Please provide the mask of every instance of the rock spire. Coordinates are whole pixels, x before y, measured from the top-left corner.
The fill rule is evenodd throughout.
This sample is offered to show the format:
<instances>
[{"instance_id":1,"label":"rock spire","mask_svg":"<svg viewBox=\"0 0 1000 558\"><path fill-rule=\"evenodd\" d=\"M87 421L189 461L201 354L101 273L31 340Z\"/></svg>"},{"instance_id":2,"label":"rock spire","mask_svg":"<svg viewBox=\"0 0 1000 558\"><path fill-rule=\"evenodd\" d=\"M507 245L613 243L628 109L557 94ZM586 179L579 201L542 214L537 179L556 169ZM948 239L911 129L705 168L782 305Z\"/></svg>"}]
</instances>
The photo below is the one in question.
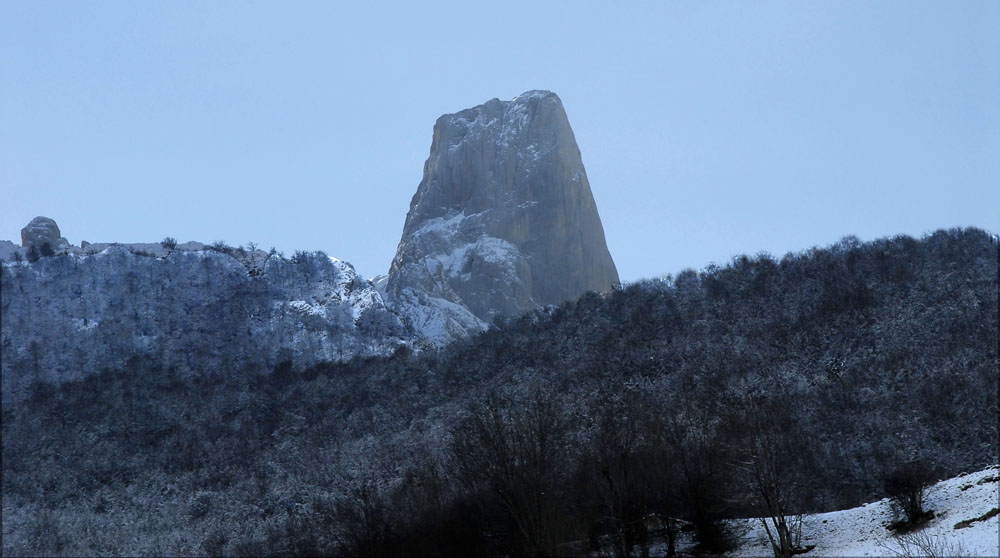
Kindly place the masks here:
<instances>
[{"instance_id":1,"label":"rock spire","mask_svg":"<svg viewBox=\"0 0 1000 558\"><path fill-rule=\"evenodd\" d=\"M559 96L547 91L529 91L508 102L494 99L476 107L440 117L435 124L432 143L422 180L411 202L398 249L391 266L385 288L390 300L421 332L439 342L479 329L496 317L516 315L543 306L577 298L588 291L605 291L619 282L575 138Z\"/></svg>"}]
</instances>

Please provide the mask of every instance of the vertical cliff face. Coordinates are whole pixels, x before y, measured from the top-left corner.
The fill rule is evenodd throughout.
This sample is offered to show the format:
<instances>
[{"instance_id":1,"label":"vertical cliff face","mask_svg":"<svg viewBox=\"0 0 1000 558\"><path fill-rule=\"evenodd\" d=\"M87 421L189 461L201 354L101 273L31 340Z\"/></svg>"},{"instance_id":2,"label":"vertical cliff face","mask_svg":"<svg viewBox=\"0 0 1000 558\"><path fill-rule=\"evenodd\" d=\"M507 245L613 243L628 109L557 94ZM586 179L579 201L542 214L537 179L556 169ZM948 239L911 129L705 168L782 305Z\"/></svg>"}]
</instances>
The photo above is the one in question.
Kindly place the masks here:
<instances>
[{"instance_id":1,"label":"vertical cliff face","mask_svg":"<svg viewBox=\"0 0 1000 558\"><path fill-rule=\"evenodd\" d=\"M507 102L494 99L482 105L437 119L430 154L425 164L423 178L411 202L398 249L384 288L393 305L430 339L439 342L477 330L497 316L515 315L542 306L571 300L590 290L603 291L618 283L618 274L606 245L603 230L578 147L560 99L549 91L531 91Z\"/></svg>"}]
</instances>

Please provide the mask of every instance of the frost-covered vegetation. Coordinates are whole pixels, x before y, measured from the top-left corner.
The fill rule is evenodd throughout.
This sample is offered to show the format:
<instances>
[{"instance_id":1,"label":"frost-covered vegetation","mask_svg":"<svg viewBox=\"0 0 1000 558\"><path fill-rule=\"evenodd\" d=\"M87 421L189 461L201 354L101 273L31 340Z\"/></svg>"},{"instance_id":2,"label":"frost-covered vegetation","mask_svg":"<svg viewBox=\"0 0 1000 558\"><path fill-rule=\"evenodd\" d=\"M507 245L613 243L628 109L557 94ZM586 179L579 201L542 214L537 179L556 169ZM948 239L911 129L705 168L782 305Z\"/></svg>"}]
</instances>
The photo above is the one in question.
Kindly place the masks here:
<instances>
[{"instance_id":1,"label":"frost-covered vegetation","mask_svg":"<svg viewBox=\"0 0 1000 558\"><path fill-rule=\"evenodd\" d=\"M167 249L173 239L165 239L159 256L124 246L111 246L90 255L58 254L29 263L11 262L0 267L2 283L3 402L23 398L31 381L58 382L77 379L104 369L122 369L132 356L148 358L179 375L199 375L204 371L236 373L268 370L287 359L300 368L319 361L347 359L354 355L390 354L410 337L397 316L388 309L373 286L356 275L354 269L321 253L300 252L288 259L260 250L231 247L219 242L204 250Z\"/></svg>"},{"instance_id":2,"label":"frost-covered vegetation","mask_svg":"<svg viewBox=\"0 0 1000 558\"><path fill-rule=\"evenodd\" d=\"M864 244L853 240L776 260L765 255L738 258L729 265L641 283L514 319L441 350L319 364L300 372L281 364L269 374L240 374L210 366L194 377L179 377L155 357L134 358L123 367L58 386L36 383L30 400L3 408L3 555L252 555L577 555L590 552L638 554L652 545L664 554L691 550L675 544L682 537L694 540L698 551L725 551L735 542L730 517L767 517L774 554L796 552L787 532L798 513L845 509L886 496L894 472L919 462L937 479L997 463L998 375L998 242L982 230L940 231L920 240L901 237Z\"/></svg>"}]
</instances>

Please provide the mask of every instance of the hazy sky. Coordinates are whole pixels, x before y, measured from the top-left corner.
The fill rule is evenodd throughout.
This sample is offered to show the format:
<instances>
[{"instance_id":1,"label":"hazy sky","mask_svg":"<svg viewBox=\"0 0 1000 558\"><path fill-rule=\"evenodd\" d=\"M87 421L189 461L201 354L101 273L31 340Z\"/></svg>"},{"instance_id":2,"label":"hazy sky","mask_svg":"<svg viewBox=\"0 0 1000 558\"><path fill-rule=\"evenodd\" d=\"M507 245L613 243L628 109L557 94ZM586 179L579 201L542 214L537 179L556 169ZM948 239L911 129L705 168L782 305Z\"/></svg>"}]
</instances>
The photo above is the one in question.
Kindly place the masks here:
<instances>
[{"instance_id":1,"label":"hazy sky","mask_svg":"<svg viewBox=\"0 0 1000 558\"><path fill-rule=\"evenodd\" d=\"M349 2L18 1L0 1L0 238L20 242L19 229L37 214L53 217L71 242L156 242L164 237L239 245L251 241L287 252L320 249L353 263L365 277L387 271L428 152L437 116L532 89L551 89L561 96L580 146L613 257L624 281L728 262L736 254L768 251L777 256L856 235L864 240L904 233L918 236L939 228L970 225L1000 231L1000 2L652 2L621 7L610 2L395 3Z\"/></svg>"}]
</instances>

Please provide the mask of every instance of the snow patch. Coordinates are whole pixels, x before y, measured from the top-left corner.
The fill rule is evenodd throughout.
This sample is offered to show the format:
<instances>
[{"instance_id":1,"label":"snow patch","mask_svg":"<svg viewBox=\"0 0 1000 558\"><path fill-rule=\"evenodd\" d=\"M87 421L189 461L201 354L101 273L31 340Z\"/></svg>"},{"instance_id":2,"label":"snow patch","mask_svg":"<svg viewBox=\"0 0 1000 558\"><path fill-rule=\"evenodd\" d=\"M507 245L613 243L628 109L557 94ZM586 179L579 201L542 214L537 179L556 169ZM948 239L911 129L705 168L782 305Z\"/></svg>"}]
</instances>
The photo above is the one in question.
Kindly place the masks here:
<instances>
[{"instance_id":1,"label":"snow patch","mask_svg":"<svg viewBox=\"0 0 1000 558\"><path fill-rule=\"evenodd\" d=\"M440 217L427 220L420 228L413 232L414 236L430 233L454 233L465 218L479 215L479 213L467 216L463 212L459 212L447 217Z\"/></svg>"},{"instance_id":2,"label":"snow patch","mask_svg":"<svg viewBox=\"0 0 1000 558\"><path fill-rule=\"evenodd\" d=\"M975 521L962 528L956 528L957 524L979 518L998 507L998 467L995 465L984 470L942 481L928 488L925 494L925 509L934 511L935 517L922 529L912 534L930 542L945 554L958 553L971 556L1000 556L1000 526L996 515L986 520ZM894 537L885 526L895 519L888 498L852 509L803 516L802 546L817 545L806 556L890 556L902 550L907 540ZM730 556L763 556L773 554L759 519L746 519L730 521L736 532L745 531L739 549Z\"/></svg>"},{"instance_id":3,"label":"snow patch","mask_svg":"<svg viewBox=\"0 0 1000 558\"><path fill-rule=\"evenodd\" d=\"M520 254L519 249L513 244L502 239L483 235L476 242L458 247L449 253L428 257L425 261L429 273L433 275L439 275L466 280L470 279L471 273L462 271L472 259L478 258L490 263L500 264L512 261Z\"/></svg>"},{"instance_id":4,"label":"snow patch","mask_svg":"<svg viewBox=\"0 0 1000 558\"><path fill-rule=\"evenodd\" d=\"M72 322L74 326L77 331L86 331L91 330L97 327L99 323L98 320L89 320L81 318L74 318Z\"/></svg>"},{"instance_id":5,"label":"snow patch","mask_svg":"<svg viewBox=\"0 0 1000 558\"><path fill-rule=\"evenodd\" d=\"M287 306L290 311L303 315L309 315L318 316L322 318L326 318L326 312L320 307L316 307L303 300L295 300L287 303Z\"/></svg>"},{"instance_id":6,"label":"snow patch","mask_svg":"<svg viewBox=\"0 0 1000 558\"><path fill-rule=\"evenodd\" d=\"M424 339L437 346L445 345L454 339L487 329L488 324L477 317L464 306L439 297L418 294L409 288L403 288L397 307L401 314L408 316L412 326Z\"/></svg>"},{"instance_id":7,"label":"snow patch","mask_svg":"<svg viewBox=\"0 0 1000 558\"><path fill-rule=\"evenodd\" d=\"M550 91L544 90L532 90L523 93L515 97L512 101L516 103L523 102L534 99L543 99L551 97L555 97L555 94Z\"/></svg>"}]
</instances>

